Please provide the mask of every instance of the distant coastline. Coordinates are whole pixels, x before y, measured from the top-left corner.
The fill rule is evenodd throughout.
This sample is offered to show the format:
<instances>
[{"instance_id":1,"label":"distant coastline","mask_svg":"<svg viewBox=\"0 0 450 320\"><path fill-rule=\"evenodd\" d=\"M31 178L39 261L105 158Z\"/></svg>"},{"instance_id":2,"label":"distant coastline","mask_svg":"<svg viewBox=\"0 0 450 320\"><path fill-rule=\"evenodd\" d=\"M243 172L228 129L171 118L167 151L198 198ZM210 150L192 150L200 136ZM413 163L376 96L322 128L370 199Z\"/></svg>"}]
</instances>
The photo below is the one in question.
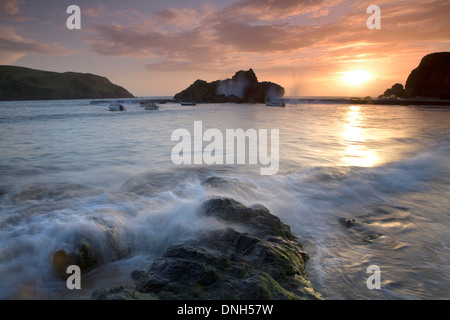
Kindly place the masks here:
<instances>
[{"instance_id":1,"label":"distant coastline","mask_svg":"<svg viewBox=\"0 0 450 320\"><path fill-rule=\"evenodd\" d=\"M61 73L14 66L0 66L0 101L42 100L61 100L84 99L113 98L133 98L134 96L124 88L114 84L104 77L88 73L68 72Z\"/></svg>"}]
</instances>

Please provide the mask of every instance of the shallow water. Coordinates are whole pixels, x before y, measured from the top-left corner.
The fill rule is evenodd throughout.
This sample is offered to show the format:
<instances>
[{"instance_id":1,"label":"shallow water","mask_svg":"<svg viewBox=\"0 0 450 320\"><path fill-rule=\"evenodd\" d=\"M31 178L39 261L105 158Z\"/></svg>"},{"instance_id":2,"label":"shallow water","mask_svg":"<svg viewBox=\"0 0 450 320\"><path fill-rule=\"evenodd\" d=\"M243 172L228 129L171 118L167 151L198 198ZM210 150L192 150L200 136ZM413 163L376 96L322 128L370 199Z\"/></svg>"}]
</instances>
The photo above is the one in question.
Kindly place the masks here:
<instances>
[{"instance_id":1,"label":"shallow water","mask_svg":"<svg viewBox=\"0 0 450 320\"><path fill-rule=\"evenodd\" d=\"M174 104L161 105L159 111L145 111L137 105L129 104L126 112L109 112L106 105L90 105L88 101L0 102L0 299L89 298L95 289L118 284L134 284L129 274L135 269L145 268L170 245L194 237L199 230L220 227L220 222L200 217L197 212L202 201L212 196L229 196L247 205L261 203L290 225L294 234L301 240L310 256L308 271L314 286L328 299L433 299L450 298L450 219L449 214L450 200L450 108L354 105L288 104L286 108L269 108L262 105L203 105L184 107ZM225 129L279 129L279 173L273 176L260 176L261 165L173 165L170 152L176 143L171 141L172 132L179 127L194 131L194 121L203 121L203 129L216 128L225 133ZM52 272L52 254L61 249L69 249L79 237L87 239L99 255L101 266L82 277L82 291L70 291ZM368 290L366 268L377 264L381 270L381 290ZM214 184L204 184L209 177L219 177ZM355 221L346 225L341 218Z\"/></svg>"}]
</instances>

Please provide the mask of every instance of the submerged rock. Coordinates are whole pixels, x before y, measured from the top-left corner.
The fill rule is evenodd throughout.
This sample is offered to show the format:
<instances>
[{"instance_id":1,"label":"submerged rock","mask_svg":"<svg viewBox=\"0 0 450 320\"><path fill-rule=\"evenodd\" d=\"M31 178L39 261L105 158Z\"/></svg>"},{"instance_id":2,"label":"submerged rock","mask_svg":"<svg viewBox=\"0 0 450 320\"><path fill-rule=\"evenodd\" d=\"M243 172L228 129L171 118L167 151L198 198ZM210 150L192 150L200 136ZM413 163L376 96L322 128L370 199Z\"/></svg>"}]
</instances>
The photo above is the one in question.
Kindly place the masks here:
<instances>
[{"instance_id":1,"label":"submerged rock","mask_svg":"<svg viewBox=\"0 0 450 320\"><path fill-rule=\"evenodd\" d=\"M355 219L340 218L339 220L338 220L340 224L347 228L351 228L357 226L359 226L358 225Z\"/></svg>"},{"instance_id":2,"label":"submerged rock","mask_svg":"<svg viewBox=\"0 0 450 320\"><path fill-rule=\"evenodd\" d=\"M244 300L261 299L322 299L321 295L315 291L305 271L305 264L308 258L299 241L291 233L288 226L262 206L247 207L232 199L224 198L213 198L202 204L201 214L228 222L234 227L201 232L197 238L181 244L170 245L162 257L154 261L147 271L133 271L133 278L138 281L135 288L108 289L94 292L92 299L118 299L138 297L143 298L138 294L148 294L150 299L214 299L218 300L229 299Z\"/></svg>"},{"instance_id":3,"label":"submerged rock","mask_svg":"<svg viewBox=\"0 0 450 320\"><path fill-rule=\"evenodd\" d=\"M68 275L66 272L68 266L73 265L79 266L82 272L86 272L94 268L98 265L98 259L95 253L90 244L86 241L83 240L78 243L73 251L69 252L63 249L59 250L53 254L52 261L54 270L57 274L59 276L64 279L68 277Z\"/></svg>"}]
</instances>

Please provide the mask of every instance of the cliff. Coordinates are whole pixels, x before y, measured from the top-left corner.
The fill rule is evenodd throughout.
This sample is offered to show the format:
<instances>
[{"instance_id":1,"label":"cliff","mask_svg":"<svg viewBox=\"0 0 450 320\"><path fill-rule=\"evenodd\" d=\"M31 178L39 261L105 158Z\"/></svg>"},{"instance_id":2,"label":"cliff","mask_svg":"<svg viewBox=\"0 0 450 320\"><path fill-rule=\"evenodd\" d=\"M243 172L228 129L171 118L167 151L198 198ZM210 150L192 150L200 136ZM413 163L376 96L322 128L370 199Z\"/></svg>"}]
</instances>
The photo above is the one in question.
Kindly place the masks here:
<instances>
[{"instance_id":1,"label":"cliff","mask_svg":"<svg viewBox=\"0 0 450 320\"><path fill-rule=\"evenodd\" d=\"M426 55L421 61L418 67L411 72L406 82L405 88L400 84L396 84L390 89L386 90L384 94L379 97L382 98L387 98L391 97L412 99L431 98L437 99L450 100L450 52L439 52Z\"/></svg>"},{"instance_id":2,"label":"cliff","mask_svg":"<svg viewBox=\"0 0 450 320\"><path fill-rule=\"evenodd\" d=\"M270 82L259 82L253 70L249 69L248 71L239 71L230 79L207 82L203 80L198 80L186 89L174 96L174 99L178 101L193 101L201 103L222 103L226 102L239 103L263 103L268 99L277 99L284 96L284 88L277 84Z\"/></svg>"},{"instance_id":3,"label":"cliff","mask_svg":"<svg viewBox=\"0 0 450 320\"><path fill-rule=\"evenodd\" d=\"M427 55L421 61L418 67L411 72L406 82L405 88L406 96L407 98L420 97L425 97L443 99L450 99L450 52L441 52Z\"/></svg>"},{"instance_id":4,"label":"cliff","mask_svg":"<svg viewBox=\"0 0 450 320\"><path fill-rule=\"evenodd\" d=\"M112 83L106 78L97 75L71 72L61 73L37 70L28 68L12 66L0 66L0 100L48 100L71 99L97 99L101 98L105 99L112 98L131 98L134 96L125 89Z\"/></svg>"}]
</instances>

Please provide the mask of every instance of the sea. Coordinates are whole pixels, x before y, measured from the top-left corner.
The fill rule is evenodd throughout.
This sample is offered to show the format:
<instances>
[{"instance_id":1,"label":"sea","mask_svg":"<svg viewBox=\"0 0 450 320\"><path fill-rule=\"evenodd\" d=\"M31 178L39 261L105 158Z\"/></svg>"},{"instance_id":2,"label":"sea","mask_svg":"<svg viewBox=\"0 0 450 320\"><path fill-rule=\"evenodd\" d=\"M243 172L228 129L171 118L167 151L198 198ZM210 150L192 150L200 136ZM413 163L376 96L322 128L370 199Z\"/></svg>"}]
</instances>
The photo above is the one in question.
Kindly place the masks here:
<instances>
[{"instance_id":1,"label":"sea","mask_svg":"<svg viewBox=\"0 0 450 320\"><path fill-rule=\"evenodd\" d=\"M174 103L161 104L159 110L149 112L134 102L124 102L125 112L110 112L107 104L91 104L90 100L0 102L0 299L90 299L94 290L120 285L135 286L130 272L147 268L172 244L182 243L197 236L200 231L222 227L219 222L203 218L199 211L201 204L211 197L230 197L246 205L261 204L289 225L309 255L307 270L311 282L324 298L333 300L450 299L450 107L340 104L319 100L314 103L287 103L285 108L271 107L261 104L203 104L184 106ZM271 147L279 162L278 172L272 175L262 175L260 163L174 164L172 152L177 143L172 137L177 128L194 134L194 123L202 121L202 130L212 129L225 133L230 129L254 130L258 132L279 130L278 148ZM59 250L70 251L78 239L87 239L99 262L97 267L81 276L81 290L70 290L55 273L52 256ZM378 270L379 287L368 286L374 270ZM205 183L211 178L224 183ZM199 139L203 149L210 143Z\"/></svg>"}]
</instances>

